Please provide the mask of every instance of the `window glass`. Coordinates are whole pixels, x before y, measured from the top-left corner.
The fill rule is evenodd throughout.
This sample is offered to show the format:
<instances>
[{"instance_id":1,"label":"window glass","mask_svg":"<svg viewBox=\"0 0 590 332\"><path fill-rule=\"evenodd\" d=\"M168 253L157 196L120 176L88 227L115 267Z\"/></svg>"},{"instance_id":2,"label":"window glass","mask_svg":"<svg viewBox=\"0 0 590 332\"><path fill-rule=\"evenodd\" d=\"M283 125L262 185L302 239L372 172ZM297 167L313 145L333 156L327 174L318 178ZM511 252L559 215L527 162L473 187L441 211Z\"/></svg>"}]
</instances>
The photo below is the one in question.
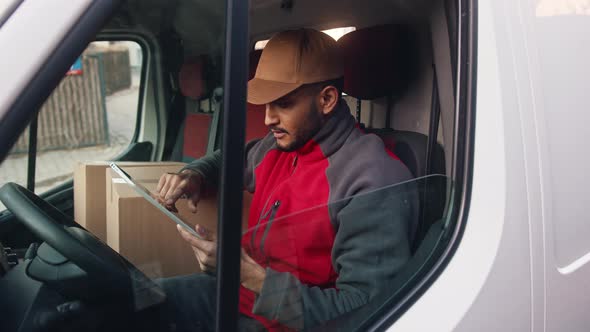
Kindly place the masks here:
<instances>
[{"instance_id":1,"label":"window glass","mask_svg":"<svg viewBox=\"0 0 590 332\"><path fill-rule=\"evenodd\" d=\"M70 68L61 82L40 109L38 117L37 145L35 183L35 193L42 193L72 178L73 170L77 161L86 160L108 160L115 157L127 147L135 133L138 110L141 68L143 59L143 51L138 43L130 41L116 41L112 42L92 42ZM7 158L0 167L0 185L10 181L26 186L28 158L29 132L28 127L18 140Z\"/></svg>"},{"instance_id":2,"label":"window glass","mask_svg":"<svg viewBox=\"0 0 590 332\"><path fill-rule=\"evenodd\" d=\"M342 331L363 330L363 325L382 314L381 310L386 304L398 301L408 284L427 271L432 259L430 253L442 245L441 240L445 229L444 210L445 194L452 184L446 176L432 175L381 188L276 218L283 206L294 205L294 201L268 203L259 223L245 232L242 243L246 251L259 263L267 267L266 277L263 288L254 301L254 313L282 325L298 330L306 330L330 323L326 329ZM333 226L339 231L333 241L328 241ZM359 307L357 311L350 315L349 310Z\"/></svg>"},{"instance_id":3,"label":"window glass","mask_svg":"<svg viewBox=\"0 0 590 332\"><path fill-rule=\"evenodd\" d=\"M223 80L225 23L224 2L211 2L206 4L194 2L178 2L178 6L170 14L167 29L160 30L157 42L161 42L157 61L163 71L156 73L165 79L159 87L171 88L165 96L166 118L158 118L166 132L166 136L175 140L172 150L171 159L177 162L135 166L122 164L121 168L163 202L175 191L173 187L180 182L173 180L158 188L158 184L163 176L168 179L176 177L185 163L200 158L207 158L214 170L207 174L207 186L214 189L218 181L218 170L222 168L220 155L221 151L212 149L216 138L221 132L214 130L220 126L224 92ZM213 330L215 312L216 280L215 276L217 243L216 238L217 214L217 199L214 191L203 193L196 213L192 213L187 202L193 195L188 194L176 200L173 211L194 231L198 223L200 236L211 253L212 261L203 261L204 251L197 251L194 234L186 233L190 239L183 237L179 232L174 221L146 199L140 196L127 184L113 177L107 189L106 218L106 237L103 241L136 267L137 280L144 280L143 275L162 287L154 290L166 295L161 317L164 323L176 326L176 330ZM129 15L139 22L150 19L149 13L156 15L168 10L168 2L146 4L131 1ZM160 298L145 297L145 286L141 281L133 285L132 294L137 312ZM189 306L195 311L186 311ZM182 315L188 312L192 316ZM155 26L160 27L160 20Z\"/></svg>"}]
</instances>

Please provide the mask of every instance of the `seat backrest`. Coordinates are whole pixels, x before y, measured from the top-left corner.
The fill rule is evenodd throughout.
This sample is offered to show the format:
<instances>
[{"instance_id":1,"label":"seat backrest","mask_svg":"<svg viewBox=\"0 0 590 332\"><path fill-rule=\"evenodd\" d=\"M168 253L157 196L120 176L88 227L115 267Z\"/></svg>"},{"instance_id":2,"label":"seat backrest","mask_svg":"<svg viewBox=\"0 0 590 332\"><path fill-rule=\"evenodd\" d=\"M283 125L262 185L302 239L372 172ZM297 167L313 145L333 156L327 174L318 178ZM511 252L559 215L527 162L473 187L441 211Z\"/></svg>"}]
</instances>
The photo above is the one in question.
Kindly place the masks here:
<instances>
[{"instance_id":1,"label":"seat backrest","mask_svg":"<svg viewBox=\"0 0 590 332\"><path fill-rule=\"evenodd\" d=\"M344 86L344 92L349 95L358 99L365 100L402 95L408 87L412 73L408 72L413 61L410 57L412 45L408 27L391 24L371 27L354 31L342 37L338 42L343 55L345 69ZM377 134L384 142L387 148L395 154L409 169L416 178L431 174L445 174L445 159L443 147L438 143L433 147L431 165L427 168L427 153L428 137L422 133L389 129L379 129L365 128L365 132ZM422 196L420 200L420 209L419 222L416 239L413 245L414 250L435 220L442 212L444 204L436 205L433 211L426 211L426 197Z\"/></svg>"},{"instance_id":2,"label":"seat backrest","mask_svg":"<svg viewBox=\"0 0 590 332\"><path fill-rule=\"evenodd\" d=\"M391 24L371 27L350 32L338 40L343 56L345 69L344 86L344 92L349 95L358 99L368 100L395 95L399 96L404 93L410 80L411 74L407 69L412 68L408 54L411 43L407 26ZM426 175L426 156L427 136L416 132L374 129L368 128L365 131L374 133L381 137L388 148L395 153L416 177ZM433 159L436 166L432 168L430 173L439 173L444 174L444 155L441 145L437 144L434 148ZM436 158L442 158L442 168L440 161Z\"/></svg>"},{"instance_id":3,"label":"seat backrest","mask_svg":"<svg viewBox=\"0 0 590 332\"><path fill-rule=\"evenodd\" d=\"M185 97L184 110L184 119L179 129L176 129L182 134L177 135L172 154L171 159L185 162L189 162L204 156L207 150L208 136L212 120L212 114L199 112L199 102L207 93L205 79L203 73L204 66L206 66L206 57L193 57L185 60L181 67L178 75L180 92Z\"/></svg>"},{"instance_id":4,"label":"seat backrest","mask_svg":"<svg viewBox=\"0 0 590 332\"><path fill-rule=\"evenodd\" d=\"M416 132L386 129L367 129L367 132L373 133L381 137L387 149L394 152L405 164L416 178L425 176L427 167L426 163L427 145L427 136ZM433 148L432 157L429 174L445 174L445 161L444 150L440 144L436 144Z\"/></svg>"},{"instance_id":5,"label":"seat backrest","mask_svg":"<svg viewBox=\"0 0 590 332\"><path fill-rule=\"evenodd\" d=\"M214 131L214 114L211 112L199 112L200 105L199 101L208 95L205 79L203 74L206 63L206 57L188 58L180 69L179 76L180 91L187 100L184 120L181 126L180 131L183 135L178 135L172 155L172 160L180 160L184 162L189 162L204 156L207 152L210 144L216 135ZM264 125L265 109L265 105L255 105L248 103L246 117L246 142L263 137L268 133L268 128ZM250 78L253 77L260 57L261 51L253 51L250 55ZM213 94L217 91L213 90Z\"/></svg>"}]
</instances>

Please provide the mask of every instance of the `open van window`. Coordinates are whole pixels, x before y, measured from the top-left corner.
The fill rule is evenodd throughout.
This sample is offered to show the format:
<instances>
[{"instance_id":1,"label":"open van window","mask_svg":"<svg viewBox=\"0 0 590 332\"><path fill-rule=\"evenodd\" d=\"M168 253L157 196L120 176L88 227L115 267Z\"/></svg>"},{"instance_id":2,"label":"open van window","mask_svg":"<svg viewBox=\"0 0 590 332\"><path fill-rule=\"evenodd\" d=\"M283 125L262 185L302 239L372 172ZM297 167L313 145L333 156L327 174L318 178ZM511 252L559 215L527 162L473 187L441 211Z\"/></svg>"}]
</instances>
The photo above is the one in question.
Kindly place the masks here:
<instances>
[{"instance_id":1,"label":"open van window","mask_svg":"<svg viewBox=\"0 0 590 332\"><path fill-rule=\"evenodd\" d=\"M427 290L450 258L457 241L469 186L470 134L468 95L468 55L471 39L450 38L452 28L470 29L472 23L458 24L459 17L448 1L358 3L329 1L319 6L315 1L253 1L249 12L247 2L166 1L128 0L115 9L90 44L38 112L32 131L23 131L0 166L1 201L8 209L0 215L0 242L13 248L19 259L0 275L0 294L28 289L10 321L0 322L0 330L16 329L21 325L38 329L115 328L115 316L128 329L166 330L174 326L206 326L220 330L246 326L269 330L362 330L387 327ZM125 161L158 161L125 169L203 236L204 244L179 231L99 164L110 159ZM34 170L48 170L42 149L54 150L69 147L55 166L68 172L53 183L37 181ZM273 41L261 40L271 35L300 40L301 51L268 59ZM339 56L330 59L323 52L312 69L305 60L289 67L288 58L306 56L310 38ZM64 182L72 171L71 159L78 165L98 168L95 182ZM72 217L74 209L94 209L104 231L99 233ZM74 188L102 198L83 204L73 196ZM306 79L284 82L275 78L291 68ZM278 82L284 93L269 97L278 85L258 87L259 96L249 96L256 82L263 84ZM65 144L42 138L46 127L65 137ZM36 162L36 167L14 166L19 152L25 160ZM190 303L186 312L195 319L178 316L179 303ZM194 293L210 296L194 311ZM60 109L54 113L75 121L45 115L46 108ZM10 168L27 175L21 179L3 171ZM250 274L264 277L264 283L251 282ZM309 27L334 27L323 34ZM51 311L49 318L40 321L37 314ZM176 192L179 185L199 190ZM10 307L9 301L0 301L0 310ZM98 137L88 144L86 132ZM246 91L247 72L252 83ZM90 108L79 107L87 99ZM254 267L244 274L243 266ZM71 123L74 129L59 127Z\"/></svg>"},{"instance_id":2,"label":"open van window","mask_svg":"<svg viewBox=\"0 0 590 332\"><path fill-rule=\"evenodd\" d=\"M21 135L0 167L0 185L9 182L16 182L41 194L72 179L75 166L78 162L86 160L111 160L128 148L137 135L140 105L141 74L146 50L134 41L92 41L72 65L59 85L40 109L34 125L28 127Z\"/></svg>"}]
</instances>

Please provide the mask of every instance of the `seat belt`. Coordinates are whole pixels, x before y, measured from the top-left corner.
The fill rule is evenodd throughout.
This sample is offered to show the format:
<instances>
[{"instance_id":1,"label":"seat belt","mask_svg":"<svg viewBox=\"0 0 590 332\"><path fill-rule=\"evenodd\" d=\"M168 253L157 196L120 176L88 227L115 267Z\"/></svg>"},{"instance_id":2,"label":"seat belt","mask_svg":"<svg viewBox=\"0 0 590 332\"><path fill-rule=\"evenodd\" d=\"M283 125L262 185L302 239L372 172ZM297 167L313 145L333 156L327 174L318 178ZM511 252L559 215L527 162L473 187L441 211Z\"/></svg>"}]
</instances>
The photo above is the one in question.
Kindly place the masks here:
<instances>
[{"instance_id":1,"label":"seat belt","mask_svg":"<svg viewBox=\"0 0 590 332\"><path fill-rule=\"evenodd\" d=\"M392 128L391 123L390 125L391 119L391 109L393 105L393 98L390 93L387 96L387 106L385 122L385 129L387 129L388 130Z\"/></svg>"},{"instance_id":2,"label":"seat belt","mask_svg":"<svg viewBox=\"0 0 590 332\"><path fill-rule=\"evenodd\" d=\"M185 97L180 91L178 80L178 72L182 64L184 51L181 38L175 33L172 27L174 20L175 11L178 0L168 0L163 11L162 19L160 22L160 35L170 35L174 38L165 39L168 43L164 45L164 49L175 49L175 51L170 53L178 56L173 58L169 57L165 59L164 68L168 74L170 85L170 98L167 105L168 116L166 125L164 149L163 150L163 157L167 159L172 157L173 151L179 135L179 129L186 118Z\"/></svg>"},{"instance_id":3,"label":"seat belt","mask_svg":"<svg viewBox=\"0 0 590 332\"><path fill-rule=\"evenodd\" d=\"M445 154L445 170L448 175L452 168L453 145L455 96L452 69L450 47L449 32L447 24L447 18L443 1L436 1L430 17L430 30L432 38L433 59L436 78L440 111L440 118L444 143L443 146Z\"/></svg>"},{"instance_id":4,"label":"seat belt","mask_svg":"<svg viewBox=\"0 0 590 332\"><path fill-rule=\"evenodd\" d=\"M218 131L221 120L222 111L223 91L223 87L218 87L213 91L212 98L212 108L213 114L211 124L209 130L207 149L207 154L213 153L221 144L219 134L222 131Z\"/></svg>"},{"instance_id":5,"label":"seat belt","mask_svg":"<svg viewBox=\"0 0 590 332\"><path fill-rule=\"evenodd\" d=\"M427 143L426 152L426 156L425 171L424 175L430 175L432 168L432 162L433 152L434 148L437 143L438 129L439 125L440 113L440 103L438 91L438 84L435 65L432 65L433 71L433 80L432 87L431 104L431 108L429 126L429 133Z\"/></svg>"}]
</instances>

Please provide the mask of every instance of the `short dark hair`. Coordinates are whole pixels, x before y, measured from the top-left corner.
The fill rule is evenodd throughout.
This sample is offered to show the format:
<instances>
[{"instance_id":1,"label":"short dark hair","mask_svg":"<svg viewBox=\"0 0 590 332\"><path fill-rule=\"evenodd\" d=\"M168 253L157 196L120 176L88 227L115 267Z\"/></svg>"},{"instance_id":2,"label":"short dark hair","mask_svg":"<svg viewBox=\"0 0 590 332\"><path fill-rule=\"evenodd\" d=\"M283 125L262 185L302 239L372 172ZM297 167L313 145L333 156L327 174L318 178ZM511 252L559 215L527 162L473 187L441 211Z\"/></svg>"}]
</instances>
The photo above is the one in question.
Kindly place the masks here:
<instances>
[{"instance_id":1,"label":"short dark hair","mask_svg":"<svg viewBox=\"0 0 590 332\"><path fill-rule=\"evenodd\" d=\"M344 85L344 79L345 78L342 77L338 78L325 81L314 83L306 84L305 87L315 87L319 91L323 89L328 86L332 86L336 88L338 91L338 100L339 102L342 98L342 94Z\"/></svg>"}]
</instances>

